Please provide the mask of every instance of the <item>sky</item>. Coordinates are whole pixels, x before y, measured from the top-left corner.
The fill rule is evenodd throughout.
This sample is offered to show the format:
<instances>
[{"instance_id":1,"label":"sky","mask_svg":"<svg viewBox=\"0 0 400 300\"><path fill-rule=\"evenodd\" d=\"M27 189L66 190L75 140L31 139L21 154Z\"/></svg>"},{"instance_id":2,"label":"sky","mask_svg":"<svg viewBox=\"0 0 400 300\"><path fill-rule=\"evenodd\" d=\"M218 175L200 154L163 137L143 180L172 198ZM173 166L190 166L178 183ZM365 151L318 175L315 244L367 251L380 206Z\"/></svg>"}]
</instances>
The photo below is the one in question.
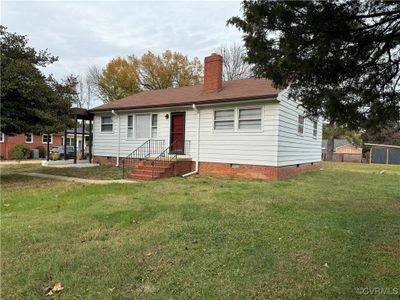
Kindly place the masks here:
<instances>
[{"instance_id":1,"label":"sky","mask_svg":"<svg viewBox=\"0 0 400 300\"><path fill-rule=\"evenodd\" d=\"M214 1L210 2L180 1L164 1L160 2L142 1L99 1L1 1L1 25L8 27L9 32L27 35L29 40L29 46L39 49L48 49L50 53L59 57L59 61L43 70L45 74L53 74L58 80L70 74L84 75L88 67L92 65L103 67L110 59L120 56L134 55L139 56L148 51L158 54L168 49L180 52L191 57L197 57L201 59L213 52L218 46L236 43L241 43L241 33L234 27L226 25L226 20L233 16L241 14L239 1Z\"/></svg>"}]
</instances>

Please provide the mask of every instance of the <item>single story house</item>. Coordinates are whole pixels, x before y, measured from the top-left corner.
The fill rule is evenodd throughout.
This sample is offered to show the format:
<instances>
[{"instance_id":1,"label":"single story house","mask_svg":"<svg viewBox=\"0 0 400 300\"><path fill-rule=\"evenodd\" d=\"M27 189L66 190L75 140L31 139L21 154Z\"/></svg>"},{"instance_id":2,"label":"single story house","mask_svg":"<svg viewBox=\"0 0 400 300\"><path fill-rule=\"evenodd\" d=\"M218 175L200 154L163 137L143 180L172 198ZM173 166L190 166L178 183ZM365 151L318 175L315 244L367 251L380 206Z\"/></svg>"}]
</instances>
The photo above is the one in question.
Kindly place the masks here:
<instances>
[{"instance_id":1,"label":"single story house","mask_svg":"<svg viewBox=\"0 0 400 300\"><path fill-rule=\"evenodd\" d=\"M222 69L223 61L221 55L213 54L205 58L204 84L143 92L96 107L89 111L94 114L93 137L93 161L102 164L112 164L126 167L127 161L136 160L129 178L138 179L148 179L170 175L181 175L185 173L238 176L252 178L277 179L320 168L321 152L322 122L310 120L304 116L304 111L295 101L289 100L287 90L276 89L269 80L252 78L222 82ZM159 161L175 162L154 170Z\"/></svg>"},{"instance_id":2,"label":"single story house","mask_svg":"<svg viewBox=\"0 0 400 300\"><path fill-rule=\"evenodd\" d=\"M37 149L42 146L46 152L47 146L47 134L42 134L36 135L32 133L25 133L12 136L0 132L0 157L7 160L11 159L12 153L13 148L18 144L22 144L27 148L31 150ZM64 133L54 133L49 135L49 140L50 148L57 146L63 146L65 138L66 140L67 146L74 146L74 129L68 129L66 137ZM82 149L82 128L77 128L77 149ZM89 132L85 129L84 148L88 147L89 137Z\"/></svg>"},{"instance_id":3,"label":"single story house","mask_svg":"<svg viewBox=\"0 0 400 300\"><path fill-rule=\"evenodd\" d=\"M36 135L32 133L18 134L19 135L10 136L0 132L0 157L3 159L11 159L12 151L16 144L23 144L27 148L31 150L36 149L39 147L47 148L47 141L48 135L46 134ZM56 145L60 145L62 142L62 134L56 133L49 135L49 142L51 146Z\"/></svg>"}]
</instances>

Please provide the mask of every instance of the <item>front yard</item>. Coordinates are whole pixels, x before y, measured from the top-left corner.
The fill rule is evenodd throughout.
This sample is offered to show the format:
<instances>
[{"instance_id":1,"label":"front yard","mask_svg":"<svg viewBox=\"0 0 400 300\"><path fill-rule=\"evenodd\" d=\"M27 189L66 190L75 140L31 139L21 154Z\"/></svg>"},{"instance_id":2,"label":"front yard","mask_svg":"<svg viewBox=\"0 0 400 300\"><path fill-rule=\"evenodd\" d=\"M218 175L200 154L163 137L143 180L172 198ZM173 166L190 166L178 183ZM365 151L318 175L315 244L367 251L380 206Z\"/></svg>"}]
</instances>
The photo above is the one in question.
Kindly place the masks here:
<instances>
[{"instance_id":1,"label":"front yard","mask_svg":"<svg viewBox=\"0 0 400 300\"><path fill-rule=\"evenodd\" d=\"M277 182L197 176L133 184L88 185L26 177L9 170L2 172L1 219L1 299L22 299L43 298L47 288L60 281L65 289L55 296L61 299L130 299L139 297L163 299L210 298L228 299L265 298L341 299L358 298L357 288L400 288L400 167L371 166L332 164L323 164L323 170ZM384 174L379 174L380 170L389 170Z\"/></svg>"}]
</instances>

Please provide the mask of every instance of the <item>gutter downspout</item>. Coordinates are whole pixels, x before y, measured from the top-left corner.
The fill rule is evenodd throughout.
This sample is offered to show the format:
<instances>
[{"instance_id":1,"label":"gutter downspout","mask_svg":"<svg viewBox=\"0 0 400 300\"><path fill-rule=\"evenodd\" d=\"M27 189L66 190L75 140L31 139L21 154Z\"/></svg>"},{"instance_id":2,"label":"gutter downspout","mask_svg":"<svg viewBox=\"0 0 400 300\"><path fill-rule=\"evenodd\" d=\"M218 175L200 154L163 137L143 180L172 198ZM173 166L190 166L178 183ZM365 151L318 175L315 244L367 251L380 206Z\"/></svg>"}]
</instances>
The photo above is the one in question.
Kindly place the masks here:
<instances>
[{"instance_id":1,"label":"gutter downspout","mask_svg":"<svg viewBox=\"0 0 400 300\"><path fill-rule=\"evenodd\" d=\"M121 129L120 122L120 116L113 110L112 109L111 113L118 118L118 141L117 150L116 165L114 166L119 167L120 163L119 165L120 153L120 133Z\"/></svg>"},{"instance_id":2,"label":"gutter downspout","mask_svg":"<svg viewBox=\"0 0 400 300\"><path fill-rule=\"evenodd\" d=\"M196 161L195 170L193 171L182 175L182 177L187 177L198 173L199 167L199 161L200 143L200 110L195 106L197 105L193 104L192 105L193 110L197 112L197 118L198 116L197 123L197 140L196 144L197 148L196 155Z\"/></svg>"}]
</instances>

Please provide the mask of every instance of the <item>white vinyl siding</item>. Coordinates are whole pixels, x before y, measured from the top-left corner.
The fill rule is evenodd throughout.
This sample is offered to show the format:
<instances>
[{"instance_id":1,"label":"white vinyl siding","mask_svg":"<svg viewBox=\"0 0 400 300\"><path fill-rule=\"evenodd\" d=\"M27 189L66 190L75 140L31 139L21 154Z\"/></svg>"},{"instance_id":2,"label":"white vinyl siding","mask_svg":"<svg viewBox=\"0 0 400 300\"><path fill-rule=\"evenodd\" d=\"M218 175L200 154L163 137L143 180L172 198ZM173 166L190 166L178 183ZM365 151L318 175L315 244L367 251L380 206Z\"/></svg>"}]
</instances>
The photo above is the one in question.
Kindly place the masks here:
<instances>
[{"instance_id":1,"label":"white vinyl siding","mask_svg":"<svg viewBox=\"0 0 400 300\"><path fill-rule=\"evenodd\" d=\"M277 161L278 104L277 100L261 100L257 101L247 101L243 103L210 105L208 108L200 107L200 162L206 162L260 165L268 165L272 166L276 165ZM258 130L242 130L238 129L239 110L256 108L261 110L262 119L261 126ZM222 110L234 110L235 122L234 130L227 131L223 130L219 131L214 129L214 120L215 112ZM196 121L197 113L192 116L194 129L196 129ZM194 133L194 140L196 136ZM196 149L194 148L194 154Z\"/></svg>"},{"instance_id":2,"label":"white vinyl siding","mask_svg":"<svg viewBox=\"0 0 400 300\"><path fill-rule=\"evenodd\" d=\"M252 102L245 104L230 104L210 105L206 107L198 107L200 111L200 161L207 162L215 162L241 164L266 165L276 165L277 157L278 105L276 101L267 100ZM165 118L172 113L182 111L186 112L185 125L186 154L195 159L197 147L197 130L198 114L190 107L183 108L179 107L167 110L157 109L150 112L139 110L135 111L117 112L120 116L121 124L120 155L124 157L141 145L148 138L136 138L136 126L134 124L134 138L127 140L127 116L132 114L135 121L135 116L157 114L157 140L163 140L165 147L169 147L171 118ZM214 131L214 111L225 110L234 111L234 119L238 114L238 108L258 107L262 109L262 130L254 131L242 131L238 130L226 131ZM94 122L94 130L93 151L94 155L115 157L118 149L118 130L114 130L114 134L101 134L101 115L95 115Z\"/></svg>"},{"instance_id":3,"label":"white vinyl siding","mask_svg":"<svg viewBox=\"0 0 400 300\"><path fill-rule=\"evenodd\" d=\"M277 100L268 100L246 101L239 103L225 103L203 106L197 106L200 112L200 162L206 162L276 166L285 166L320 161L321 149L322 123L318 120L317 133L317 138L313 138L313 122L308 119L304 119L303 135L298 135L298 115L304 115L304 111L298 107L298 103L287 99L286 95L282 92ZM120 153L121 157L125 157L151 136L152 128L155 128L152 115L157 113L157 139L165 142L165 147L169 147L171 118L166 118L173 112L186 112L185 125L185 140L190 142L186 154L195 159L197 147L197 127L198 117L197 112L188 106L164 109L142 110L135 110L119 112L121 124ZM94 120L94 131L93 150L94 155L115 157L118 150L118 129L111 134L101 134L101 114L96 114ZM247 109L257 109L261 109L261 130L252 130L239 129L239 111ZM215 130L214 125L216 111L230 111L230 117L234 111L234 116L229 120L234 123L233 130ZM136 116L142 116L147 114L147 129L142 129L148 135L143 138L136 138ZM134 124L133 133L133 138L127 140L128 122L128 115L132 115ZM220 115L216 118L221 120Z\"/></svg>"},{"instance_id":4,"label":"white vinyl siding","mask_svg":"<svg viewBox=\"0 0 400 300\"><path fill-rule=\"evenodd\" d=\"M133 117L132 115L128 115L127 118L128 118L127 123L127 136L128 138L132 138L133 136Z\"/></svg>"},{"instance_id":5,"label":"white vinyl siding","mask_svg":"<svg viewBox=\"0 0 400 300\"><path fill-rule=\"evenodd\" d=\"M111 116L102 116L101 119L101 131L104 132L112 132L113 130L113 121Z\"/></svg>"},{"instance_id":6,"label":"white vinyl siding","mask_svg":"<svg viewBox=\"0 0 400 300\"><path fill-rule=\"evenodd\" d=\"M25 143L33 143L33 134L31 133L25 133Z\"/></svg>"},{"instance_id":7,"label":"white vinyl siding","mask_svg":"<svg viewBox=\"0 0 400 300\"><path fill-rule=\"evenodd\" d=\"M261 108L242 108L244 109L239 109L238 122L238 129L241 130L261 130L262 120L262 112Z\"/></svg>"},{"instance_id":8,"label":"white vinyl siding","mask_svg":"<svg viewBox=\"0 0 400 300\"><path fill-rule=\"evenodd\" d=\"M319 162L321 159L321 153L322 121L318 119L317 138L313 137L313 131L314 125L312 121L308 119L304 119L303 130L303 134L299 134L299 115L304 117L304 109L296 102L288 99L288 94L286 90L278 96L279 104L279 136L278 159L278 166L291 166L304 163Z\"/></svg>"},{"instance_id":9,"label":"white vinyl siding","mask_svg":"<svg viewBox=\"0 0 400 300\"><path fill-rule=\"evenodd\" d=\"M215 110L214 113L214 130L220 130L233 131L235 127L235 122L234 118L235 114L235 110L233 109L229 109L231 110Z\"/></svg>"}]
</instances>

